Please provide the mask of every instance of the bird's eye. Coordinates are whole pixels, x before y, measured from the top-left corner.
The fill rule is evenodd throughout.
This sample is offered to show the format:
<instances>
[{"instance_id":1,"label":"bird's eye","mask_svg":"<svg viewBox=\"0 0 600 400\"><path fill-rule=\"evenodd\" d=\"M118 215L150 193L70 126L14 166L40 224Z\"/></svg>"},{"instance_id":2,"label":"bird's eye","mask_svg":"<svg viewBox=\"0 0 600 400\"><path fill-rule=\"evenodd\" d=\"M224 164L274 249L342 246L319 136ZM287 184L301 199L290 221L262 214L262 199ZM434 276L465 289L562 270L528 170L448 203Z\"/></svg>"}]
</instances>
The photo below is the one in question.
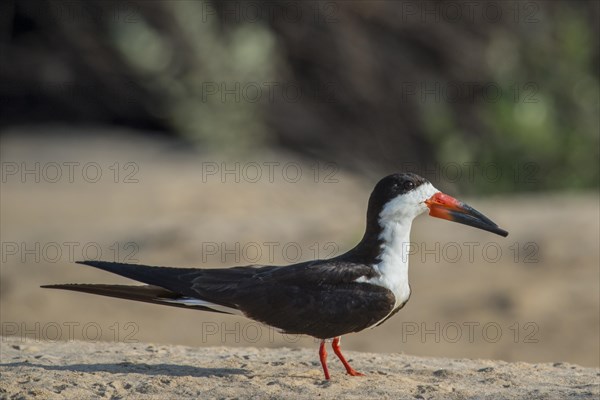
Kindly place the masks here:
<instances>
[{"instance_id":1,"label":"bird's eye","mask_svg":"<svg viewBox=\"0 0 600 400\"><path fill-rule=\"evenodd\" d=\"M415 185L414 182L410 181L405 181L403 185L404 189L407 191L414 189Z\"/></svg>"}]
</instances>

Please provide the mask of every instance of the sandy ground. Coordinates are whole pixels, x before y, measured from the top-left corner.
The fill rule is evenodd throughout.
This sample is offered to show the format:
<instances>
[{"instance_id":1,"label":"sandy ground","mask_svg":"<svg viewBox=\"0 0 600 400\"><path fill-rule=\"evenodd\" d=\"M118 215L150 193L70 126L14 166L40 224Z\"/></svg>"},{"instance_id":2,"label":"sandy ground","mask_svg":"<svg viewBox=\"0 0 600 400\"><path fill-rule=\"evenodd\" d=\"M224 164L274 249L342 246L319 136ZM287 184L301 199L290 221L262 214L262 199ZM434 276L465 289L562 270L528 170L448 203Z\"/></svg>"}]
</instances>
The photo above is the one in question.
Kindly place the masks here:
<instances>
[{"instance_id":1,"label":"sandy ground","mask_svg":"<svg viewBox=\"0 0 600 400\"><path fill-rule=\"evenodd\" d=\"M305 349L271 349L215 347L211 348L197 348L139 343L135 345L107 343L74 342L23 344L15 338L0 338L2 342L0 399L61 398L111 399L214 398L280 398L285 395L300 398L334 398L487 399L597 399L600 394L600 370L566 363L542 364L514 363L486 360L448 359L352 352L347 353L354 367L368 375L361 377L346 376L339 362L330 355L331 381L324 381L316 352Z\"/></svg>"},{"instance_id":2,"label":"sandy ground","mask_svg":"<svg viewBox=\"0 0 600 400\"><path fill-rule=\"evenodd\" d=\"M2 137L0 149L4 174L8 164L30 169L40 162L41 176L16 174L4 176L0 193L0 230L2 245L0 292L1 335L15 337L25 345L52 340L108 341L117 348L139 342L193 346L200 355L204 346L244 347L266 348L305 348L311 351L284 353L312 357L316 345L311 338L285 336L240 317L223 316L67 292L40 289L39 285L55 283L128 283L132 282L73 262L85 257L147 264L189 267L215 267L261 263L282 264L336 255L351 248L363 233L367 199L374 182L337 170L331 183L324 178L332 172L325 165L316 166L321 174L315 179L315 164L278 154L258 153L245 157L183 152L169 144L134 141L124 134L106 138L82 137L70 129L71 139L61 139L48 132L36 140L15 132ZM506 239L464 226L424 216L414 221L412 238L418 249L410 259L411 299L402 311L379 328L343 337L346 350L454 358L478 358L537 363L565 362L591 367L600 367L600 226L600 209L598 193L543 194L464 199L511 232ZM271 183L263 163L263 177L254 183L243 177L237 183L232 176L206 175L207 167L226 165L232 169L236 162L249 167L252 163L279 162ZM291 161L300 166L303 176L296 183L282 178L281 166ZM93 168L83 177L81 167L92 162L99 165L103 177L94 183ZM62 165L62 179L53 183L53 162ZM459 198L465 197L441 180L435 184ZM76 162L72 183L68 180L66 163ZM317 368L313 368L300 376L317 378ZM544 371L562 372L564 368L544 367ZM205 379L189 375L180 379ZM309 387L330 390L310 383ZM226 379L247 379L229 375Z\"/></svg>"}]
</instances>

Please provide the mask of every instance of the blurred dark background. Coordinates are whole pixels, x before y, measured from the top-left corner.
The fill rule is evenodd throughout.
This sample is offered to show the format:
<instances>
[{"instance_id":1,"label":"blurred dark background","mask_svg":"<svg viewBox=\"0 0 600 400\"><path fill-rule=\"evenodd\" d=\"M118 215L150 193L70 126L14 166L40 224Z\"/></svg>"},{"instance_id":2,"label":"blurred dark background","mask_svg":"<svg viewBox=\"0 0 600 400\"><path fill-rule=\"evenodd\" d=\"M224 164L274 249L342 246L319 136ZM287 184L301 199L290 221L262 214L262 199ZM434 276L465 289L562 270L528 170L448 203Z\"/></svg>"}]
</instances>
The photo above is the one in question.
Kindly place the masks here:
<instances>
[{"instance_id":1,"label":"blurred dark background","mask_svg":"<svg viewBox=\"0 0 600 400\"><path fill-rule=\"evenodd\" d=\"M148 135L168 137L202 151L247 152L257 148L283 149L307 157L336 163L344 169L377 174L395 170L414 170L432 178L444 163L489 167L502 172L496 179L479 179L475 187L466 179L456 179L463 192L491 193L599 187L599 37L600 1L486 1L464 2L408 1L249 1L5 1L0 3L0 129L18 125L66 124L129 127Z\"/></svg>"}]
</instances>

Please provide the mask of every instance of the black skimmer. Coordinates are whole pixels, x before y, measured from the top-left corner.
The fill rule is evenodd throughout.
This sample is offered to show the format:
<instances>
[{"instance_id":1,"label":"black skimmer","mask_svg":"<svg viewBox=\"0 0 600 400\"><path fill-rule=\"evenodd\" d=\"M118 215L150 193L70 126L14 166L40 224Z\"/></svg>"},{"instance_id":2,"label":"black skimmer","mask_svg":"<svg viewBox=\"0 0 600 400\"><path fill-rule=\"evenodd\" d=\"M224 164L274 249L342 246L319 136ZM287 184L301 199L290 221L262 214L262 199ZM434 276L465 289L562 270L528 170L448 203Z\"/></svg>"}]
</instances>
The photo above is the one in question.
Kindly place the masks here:
<instances>
[{"instance_id":1,"label":"black skimmer","mask_svg":"<svg viewBox=\"0 0 600 400\"><path fill-rule=\"evenodd\" d=\"M246 266L212 269L158 267L98 261L86 261L78 262L141 282L146 285L60 284L41 287L63 289L152 303L229 314L240 314L288 333L309 335L321 340L319 355L326 380L330 378L326 360L326 340L333 339L332 348L349 375L358 376L362 374L353 369L341 353L340 336L380 325L402 308L409 299L411 292L408 280L408 262L407 253L412 220L429 209L429 215L468 225L506 237L508 233L475 209L439 191L426 179L411 173L389 175L377 183L369 199L365 234L361 240L351 251L331 259L310 261L286 266Z\"/></svg>"}]
</instances>

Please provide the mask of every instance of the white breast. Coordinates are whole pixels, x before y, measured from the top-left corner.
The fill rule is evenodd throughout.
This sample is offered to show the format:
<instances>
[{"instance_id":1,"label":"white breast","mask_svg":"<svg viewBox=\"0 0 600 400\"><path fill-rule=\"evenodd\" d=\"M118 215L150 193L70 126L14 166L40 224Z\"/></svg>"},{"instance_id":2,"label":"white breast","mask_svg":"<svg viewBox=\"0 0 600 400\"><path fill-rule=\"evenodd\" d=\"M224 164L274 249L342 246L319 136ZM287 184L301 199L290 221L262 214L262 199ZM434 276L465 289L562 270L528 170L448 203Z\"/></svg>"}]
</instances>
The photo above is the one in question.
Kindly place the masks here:
<instances>
[{"instance_id":1,"label":"white breast","mask_svg":"<svg viewBox=\"0 0 600 400\"><path fill-rule=\"evenodd\" d=\"M394 309L407 301L410 295L410 289L408 275L408 263L410 223L406 226L396 222L388 224L383 230L380 237L383 241L381 248L380 262L372 266L378 274L374 277L367 279L363 277L357 279L356 282L364 282L384 287L392 292L395 298L395 304Z\"/></svg>"}]
</instances>

